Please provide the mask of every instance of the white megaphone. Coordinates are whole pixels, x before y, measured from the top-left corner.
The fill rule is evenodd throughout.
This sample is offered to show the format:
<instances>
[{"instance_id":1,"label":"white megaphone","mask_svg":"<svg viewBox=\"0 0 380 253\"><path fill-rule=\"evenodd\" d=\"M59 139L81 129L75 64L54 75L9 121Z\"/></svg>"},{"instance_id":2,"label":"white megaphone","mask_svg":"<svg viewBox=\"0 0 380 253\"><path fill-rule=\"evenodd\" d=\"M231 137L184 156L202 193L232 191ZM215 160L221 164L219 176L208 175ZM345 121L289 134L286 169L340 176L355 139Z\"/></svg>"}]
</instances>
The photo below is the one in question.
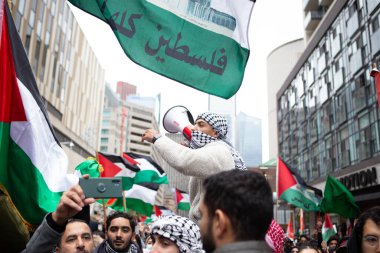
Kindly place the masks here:
<instances>
[{"instance_id":1,"label":"white megaphone","mask_svg":"<svg viewBox=\"0 0 380 253\"><path fill-rule=\"evenodd\" d=\"M186 139L190 141L191 140L192 132L190 126L194 125L194 121L193 117L190 112L186 107L178 105L171 108L166 112L163 118L163 123L164 129L170 133L175 133L182 132Z\"/></svg>"}]
</instances>

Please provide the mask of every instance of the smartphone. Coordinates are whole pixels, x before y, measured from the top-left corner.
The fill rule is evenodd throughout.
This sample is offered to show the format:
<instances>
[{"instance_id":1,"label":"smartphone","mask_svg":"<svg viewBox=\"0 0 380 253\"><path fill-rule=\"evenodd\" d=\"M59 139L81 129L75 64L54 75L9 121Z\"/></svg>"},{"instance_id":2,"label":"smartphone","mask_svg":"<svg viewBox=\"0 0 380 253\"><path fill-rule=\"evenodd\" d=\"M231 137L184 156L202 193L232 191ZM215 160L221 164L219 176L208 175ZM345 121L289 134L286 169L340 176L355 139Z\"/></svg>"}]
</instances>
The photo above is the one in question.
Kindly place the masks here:
<instances>
[{"instance_id":1,"label":"smartphone","mask_svg":"<svg viewBox=\"0 0 380 253\"><path fill-rule=\"evenodd\" d=\"M86 198L92 197L93 198L119 198L123 196L122 194L123 190L122 185L122 179L120 178L91 178L87 179L81 178L79 180L79 184L81 187L83 191Z\"/></svg>"}]
</instances>

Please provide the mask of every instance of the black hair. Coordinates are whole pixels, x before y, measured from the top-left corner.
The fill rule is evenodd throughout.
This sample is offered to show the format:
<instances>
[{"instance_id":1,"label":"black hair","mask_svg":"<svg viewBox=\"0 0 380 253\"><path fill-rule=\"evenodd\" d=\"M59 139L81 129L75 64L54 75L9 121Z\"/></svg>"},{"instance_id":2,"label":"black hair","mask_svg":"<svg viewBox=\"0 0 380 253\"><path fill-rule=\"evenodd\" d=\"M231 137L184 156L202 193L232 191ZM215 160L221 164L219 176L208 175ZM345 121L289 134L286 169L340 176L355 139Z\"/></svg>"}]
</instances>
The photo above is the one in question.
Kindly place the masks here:
<instances>
[{"instance_id":1,"label":"black hair","mask_svg":"<svg viewBox=\"0 0 380 253\"><path fill-rule=\"evenodd\" d=\"M135 233L135 228L137 224L134 218L134 217L129 214L124 212L119 212L119 211L111 214L107 217L106 224L106 230L107 232L109 228L112 221L113 220L117 218L124 218L128 220L129 220L130 225L133 233L134 231Z\"/></svg>"},{"instance_id":2,"label":"black hair","mask_svg":"<svg viewBox=\"0 0 380 253\"><path fill-rule=\"evenodd\" d=\"M369 219L379 226L380 224L380 206L375 206L365 211L360 215L356 224L353 231L356 238L357 250L361 250L362 239L364 226L367 220Z\"/></svg>"},{"instance_id":3,"label":"black hair","mask_svg":"<svg viewBox=\"0 0 380 253\"><path fill-rule=\"evenodd\" d=\"M87 222L87 221L80 219L69 219L66 224L65 226L65 230L62 233L58 241L56 246L59 247L61 247L62 239L62 237L67 227L67 225L75 222L80 222L85 224L89 227L90 231L91 237L93 236L91 229Z\"/></svg>"},{"instance_id":4,"label":"black hair","mask_svg":"<svg viewBox=\"0 0 380 253\"><path fill-rule=\"evenodd\" d=\"M299 249L298 253L300 253L304 250L307 249L312 249L316 251L318 253L318 249L317 248L312 246L309 244L303 244L303 245L299 247Z\"/></svg>"},{"instance_id":5,"label":"black hair","mask_svg":"<svg viewBox=\"0 0 380 253\"><path fill-rule=\"evenodd\" d=\"M337 240L337 246L339 244L340 240L339 236L335 235L334 235L330 237L327 242L327 245L329 245L331 241L335 240L336 242Z\"/></svg>"},{"instance_id":6,"label":"black hair","mask_svg":"<svg viewBox=\"0 0 380 253\"><path fill-rule=\"evenodd\" d=\"M229 170L211 176L205 179L204 184L205 192L203 201L208 211L210 220L212 219L217 209L219 209L227 215L233 227L235 239L240 241L253 240L263 240L273 217L273 200L271 188L263 175L254 172L235 170Z\"/></svg>"}]
</instances>

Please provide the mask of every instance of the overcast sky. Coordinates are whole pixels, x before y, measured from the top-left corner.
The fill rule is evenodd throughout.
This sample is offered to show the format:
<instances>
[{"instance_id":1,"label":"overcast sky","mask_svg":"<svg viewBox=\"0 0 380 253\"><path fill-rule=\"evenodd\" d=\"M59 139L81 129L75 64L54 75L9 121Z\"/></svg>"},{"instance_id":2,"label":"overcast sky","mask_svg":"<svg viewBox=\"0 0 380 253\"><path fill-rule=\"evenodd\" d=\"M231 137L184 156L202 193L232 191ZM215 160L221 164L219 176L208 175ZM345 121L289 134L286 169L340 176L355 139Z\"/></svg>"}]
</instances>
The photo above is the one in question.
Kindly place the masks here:
<instances>
[{"instance_id":1,"label":"overcast sky","mask_svg":"<svg viewBox=\"0 0 380 253\"><path fill-rule=\"evenodd\" d=\"M252 13L249 28L250 57L248 61L243 82L241 87L237 94L237 112L241 111L249 115L262 119L263 134L262 138L263 146L263 162L268 161L267 105L266 58L271 51L284 43L303 37L303 23L302 0L257 0ZM124 81L136 85L140 96L155 96L161 92L162 104L162 113L174 105L185 105L194 115L207 110L207 94L200 92L154 73L139 66L127 58L108 25L92 16L81 11L71 5L74 14L79 24L106 73L106 81L115 87L117 81ZM271 125L277 122L270 122Z\"/></svg>"}]
</instances>

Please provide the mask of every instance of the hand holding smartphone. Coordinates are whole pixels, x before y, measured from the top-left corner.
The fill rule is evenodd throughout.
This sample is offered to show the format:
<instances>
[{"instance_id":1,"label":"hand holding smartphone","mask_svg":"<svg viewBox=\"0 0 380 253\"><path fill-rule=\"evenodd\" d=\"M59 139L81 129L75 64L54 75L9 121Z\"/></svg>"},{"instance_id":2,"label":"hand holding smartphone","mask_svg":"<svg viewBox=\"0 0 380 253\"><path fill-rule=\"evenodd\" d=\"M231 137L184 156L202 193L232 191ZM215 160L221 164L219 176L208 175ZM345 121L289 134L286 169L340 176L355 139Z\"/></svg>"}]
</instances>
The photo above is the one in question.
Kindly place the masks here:
<instances>
[{"instance_id":1,"label":"hand holding smartphone","mask_svg":"<svg viewBox=\"0 0 380 253\"><path fill-rule=\"evenodd\" d=\"M83 191L86 198L119 198L123 196L122 194L123 190L122 185L122 179L120 178L90 178L86 179L84 178L80 178L79 180L79 184Z\"/></svg>"}]
</instances>

